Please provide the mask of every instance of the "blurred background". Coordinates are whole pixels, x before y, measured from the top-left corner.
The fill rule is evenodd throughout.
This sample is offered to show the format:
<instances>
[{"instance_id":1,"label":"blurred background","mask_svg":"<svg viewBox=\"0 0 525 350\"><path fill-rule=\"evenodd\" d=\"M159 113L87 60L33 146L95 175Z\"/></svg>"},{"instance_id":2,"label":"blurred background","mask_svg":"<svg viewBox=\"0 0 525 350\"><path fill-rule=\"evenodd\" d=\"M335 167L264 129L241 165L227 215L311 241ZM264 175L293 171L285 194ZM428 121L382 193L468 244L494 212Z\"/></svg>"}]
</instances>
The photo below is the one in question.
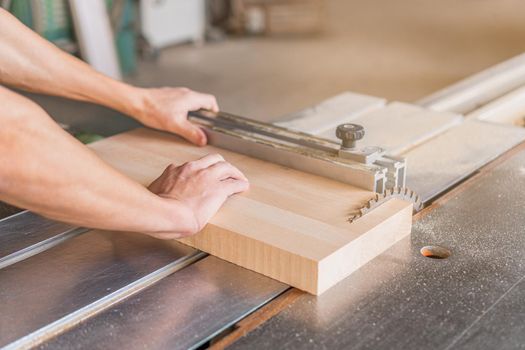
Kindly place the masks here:
<instances>
[{"instance_id":1,"label":"blurred background","mask_svg":"<svg viewBox=\"0 0 525 350\"><path fill-rule=\"evenodd\" d=\"M1 0L1 4L28 26L61 48L85 60L102 72L140 86L182 86L216 95L222 109L228 112L267 121L272 121L346 90L383 97L392 100L411 102L488 67L525 51L525 2L521 0L366 0L89 0ZM134 122L113 111L101 107L49 97L26 94L43 106L54 118L79 134L107 136L137 126Z\"/></svg>"}]
</instances>

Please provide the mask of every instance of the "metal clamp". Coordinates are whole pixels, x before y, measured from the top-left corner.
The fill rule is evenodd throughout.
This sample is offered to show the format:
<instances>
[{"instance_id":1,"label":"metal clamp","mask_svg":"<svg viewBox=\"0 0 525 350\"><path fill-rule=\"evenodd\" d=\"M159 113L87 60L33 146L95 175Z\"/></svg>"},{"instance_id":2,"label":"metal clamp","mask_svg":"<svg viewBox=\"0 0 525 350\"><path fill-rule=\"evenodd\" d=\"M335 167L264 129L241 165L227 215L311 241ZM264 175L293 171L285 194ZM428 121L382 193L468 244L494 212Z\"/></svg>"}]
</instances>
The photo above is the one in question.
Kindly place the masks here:
<instances>
[{"instance_id":1,"label":"metal clamp","mask_svg":"<svg viewBox=\"0 0 525 350\"><path fill-rule=\"evenodd\" d=\"M381 147L371 146L361 148L357 147L357 142L365 137L365 128L358 124L345 123L340 125L336 129L336 137L341 140L341 145L338 153L341 158L349 159L360 163L377 165L387 168L384 188L404 187L406 176L406 158L389 156L385 154L385 150Z\"/></svg>"}]
</instances>

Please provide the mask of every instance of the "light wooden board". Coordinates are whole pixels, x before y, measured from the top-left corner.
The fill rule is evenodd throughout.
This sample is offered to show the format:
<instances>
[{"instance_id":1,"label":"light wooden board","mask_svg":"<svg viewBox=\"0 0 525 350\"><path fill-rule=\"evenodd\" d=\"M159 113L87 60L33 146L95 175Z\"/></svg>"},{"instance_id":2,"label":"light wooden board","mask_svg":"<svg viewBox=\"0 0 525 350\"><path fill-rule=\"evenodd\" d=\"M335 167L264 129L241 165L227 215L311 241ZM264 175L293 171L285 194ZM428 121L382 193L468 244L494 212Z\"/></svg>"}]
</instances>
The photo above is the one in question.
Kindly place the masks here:
<instances>
[{"instance_id":1,"label":"light wooden board","mask_svg":"<svg viewBox=\"0 0 525 350\"><path fill-rule=\"evenodd\" d=\"M417 104L429 109L437 111L448 111L457 113L466 114L475 110L481 105L483 105L525 84L525 53L518 55L458 82L418 101Z\"/></svg>"},{"instance_id":2,"label":"light wooden board","mask_svg":"<svg viewBox=\"0 0 525 350\"><path fill-rule=\"evenodd\" d=\"M525 122L525 86L521 86L521 87L507 94L500 97L467 115L467 118L477 119L490 122L510 124L520 126L524 126Z\"/></svg>"},{"instance_id":3,"label":"light wooden board","mask_svg":"<svg viewBox=\"0 0 525 350\"><path fill-rule=\"evenodd\" d=\"M338 125L352 120L365 113L381 108L386 104L386 100L381 98L349 92L345 92L328 99L312 107L303 110L282 118L283 122L277 122L276 124L290 129L316 135L328 130L335 129Z\"/></svg>"},{"instance_id":4,"label":"light wooden board","mask_svg":"<svg viewBox=\"0 0 525 350\"><path fill-rule=\"evenodd\" d=\"M243 171L250 180L252 186L248 192L231 197L205 228L195 236L179 241L234 263L314 294L320 294L410 233L412 204L396 199L392 199L353 223L347 221L349 213L354 209L360 207L375 194L370 192L328 179L304 173L267 162L208 146L203 148L194 147L172 135L144 129L139 129L95 143L90 146L104 160L132 178L146 185L158 176L169 163L180 164L213 153L221 153L226 159Z\"/></svg>"},{"instance_id":5,"label":"light wooden board","mask_svg":"<svg viewBox=\"0 0 525 350\"><path fill-rule=\"evenodd\" d=\"M378 146L387 150L390 155L397 155L413 147L418 145L431 138L436 136L450 128L461 123L463 119L461 115L445 112L438 112L424 109L414 105L398 102L391 102L386 107L363 114L358 117L347 121L349 122L361 125L365 128L365 137L357 144L362 147L369 146ZM335 127L331 128L317 136L340 142L335 135Z\"/></svg>"}]
</instances>

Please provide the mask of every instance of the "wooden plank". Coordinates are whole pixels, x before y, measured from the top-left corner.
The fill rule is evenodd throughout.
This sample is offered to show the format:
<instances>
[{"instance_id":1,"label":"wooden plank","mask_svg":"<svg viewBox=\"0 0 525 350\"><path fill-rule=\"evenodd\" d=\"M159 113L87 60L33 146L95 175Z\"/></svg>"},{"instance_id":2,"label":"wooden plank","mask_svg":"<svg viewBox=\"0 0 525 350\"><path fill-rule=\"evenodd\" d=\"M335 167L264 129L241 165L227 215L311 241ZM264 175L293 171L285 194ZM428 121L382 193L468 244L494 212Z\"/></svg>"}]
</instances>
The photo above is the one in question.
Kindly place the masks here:
<instances>
[{"instance_id":1,"label":"wooden plank","mask_svg":"<svg viewBox=\"0 0 525 350\"><path fill-rule=\"evenodd\" d=\"M239 8L238 21L242 22L246 22L245 27L248 32L259 33L263 32L270 35L279 34L312 34L323 30L324 26L325 12L323 0L281 0L277 1L259 0L239 0ZM261 16L263 23L262 27L258 22L254 27L252 22L257 22L252 19L254 12Z\"/></svg>"},{"instance_id":2,"label":"wooden plank","mask_svg":"<svg viewBox=\"0 0 525 350\"><path fill-rule=\"evenodd\" d=\"M467 118L471 118L490 122L510 124L518 126L525 126L525 86L523 86L489 103L467 115Z\"/></svg>"},{"instance_id":3,"label":"wooden plank","mask_svg":"<svg viewBox=\"0 0 525 350\"><path fill-rule=\"evenodd\" d=\"M384 108L372 111L364 114L350 121L361 125L365 128L365 138L359 142L360 147L371 146L379 146L385 149L392 155L397 155L439 134L452 127L461 123L463 119L461 115L445 112L437 112L430 110L426 110L414 105L398 102L392 102ZM335 136L335 127L317 136L340 142Z\"/></svg>"},{"instance_id":4,"label":"wooden plank","mask_svg":"<svg viewBox=\"0 0 525 350\"><path fill-rule=\"evenodd\" d=\"M410 233L412 205L403 201L392 199L353 223L347 221L349 213L365 204L375 193L331 180L209 146L202 148L194 147L174 136L145 129L138 129L92 144L91 148L107 162L143 184L149 184L170 163L181 163L199 158L207 154L218 152L247 175L251 183L251 189L246 193L231 198L203 230L198 235L179 240L193 247L314 294L320 294L330 287Z\"/></svg>"},{"instance_id":5,"label":"wooden plank","mask_svg":"<svg viewBox=\"0 0 525 350\"><path fill-rule=\"evenodd\" d=\"M276 124L287 128L308 133L315 135L321 134L325 131L335 129L338 125L352 120L365 113L384 107L386 100L381 98L349 92L345 92L328 99L318 104L287 116L283 117L281 122L277 122Z\"/></svg>"},{"instance_id":6,"label":"wooden plank","mask_svg":"<svg viewBox=\"0 0 525 350\"><path fill-rule=\"evenodd\" d=\"M437 111L446 111L464 114L471 112L480 106L485 104L517 88L525 83L525 52L510 59L489 68L436 92L416 102L419 106Z\"/></svg>"}]
</instances>

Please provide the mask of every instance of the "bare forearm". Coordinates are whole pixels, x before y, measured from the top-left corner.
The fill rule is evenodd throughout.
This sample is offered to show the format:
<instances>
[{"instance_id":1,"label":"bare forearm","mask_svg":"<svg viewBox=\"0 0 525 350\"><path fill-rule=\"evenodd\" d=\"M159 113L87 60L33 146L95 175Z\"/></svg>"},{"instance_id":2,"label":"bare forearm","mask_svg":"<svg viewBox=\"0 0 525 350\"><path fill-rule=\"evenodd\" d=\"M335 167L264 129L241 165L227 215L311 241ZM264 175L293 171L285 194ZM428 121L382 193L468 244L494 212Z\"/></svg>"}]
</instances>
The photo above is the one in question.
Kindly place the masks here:
<instances>
[{"instance_id":1,"label":"bare forearm","mask_svg":"<svg viewBox=\"0 0 525 350\"><path fill-rule=\"evenodd\" d=\"M0 185L0 199L31 210L48 217L77 225L103 229L133 231L152 233L178 232L182 235L193 232L195 228L193 212L175 200L169 200L159 197L107 165L89 150L61 129L40 108L24 98L0 87Z\"/></svg>"},{"instance_id":2,"label":"bare forearm","mask_svg":"<svg viewBox=\"0 0 525 350\"><path fill-rule=\"evenodd\" d=\"M84 62L62 51L26 27L10 14L0 8L0 53L0 83L28 91L59 96L101 104L129 115L134 115L141 109L145 98L145 90L117 81L97 72Z\"/></svg>"},{"instance_id":3,"label":"bare forearm","mask_svg":"<svg viewBox=\"0 0 525 350\"><path fill-rule=\"evenodd\" d=\"M188 111L203 109L218 111L219 107L214 96L197 92L184 88L139 88L117 81L97 72L84 62L62 51L33 32L6 11L0 9L0 84L13 86L24 90L97 103L119 111L150 127L178 134L194 144L205 145L207 141L205 133L198 127L187 120Z\"/></svg>"}]
</instances>

